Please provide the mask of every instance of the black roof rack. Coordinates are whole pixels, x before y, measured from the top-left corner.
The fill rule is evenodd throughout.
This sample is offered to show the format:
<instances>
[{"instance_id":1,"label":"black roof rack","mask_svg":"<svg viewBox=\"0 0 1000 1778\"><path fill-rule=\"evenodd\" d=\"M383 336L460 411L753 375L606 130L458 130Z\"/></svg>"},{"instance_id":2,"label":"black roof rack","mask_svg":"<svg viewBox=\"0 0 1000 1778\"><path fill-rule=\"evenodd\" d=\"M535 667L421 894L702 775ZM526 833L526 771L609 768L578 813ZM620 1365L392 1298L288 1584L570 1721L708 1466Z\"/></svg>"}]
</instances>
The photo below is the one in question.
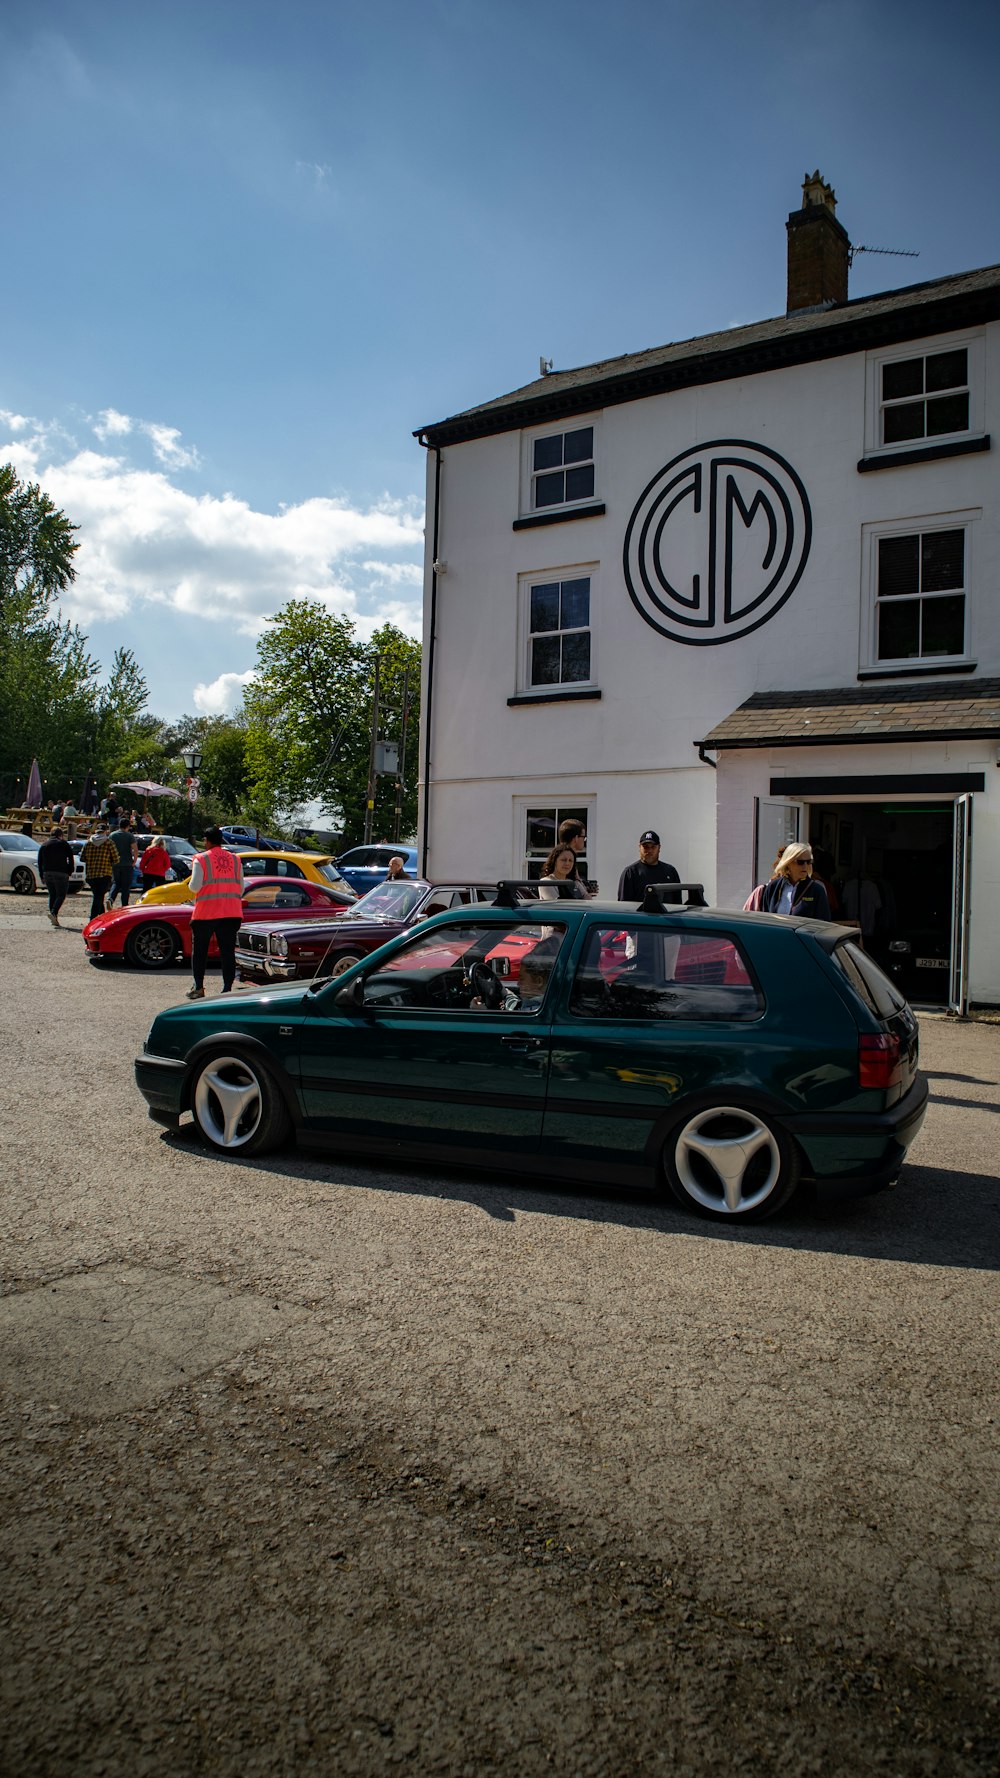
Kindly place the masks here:
<instances>
[{"instance_id":1,"label":"black roof rack","mask_svg":"<svg viewBox=\"0 0 1000 1778\"><path fill-rule=\"evenodd\" d=\"M540 879L530 879L506 879L498 881L496 898L493 905L502 908L513 908L527 900L563 900L578 899L573 881L551 880L544 884L548 893L543 897L539 895ZM554 888L557 895L550 894Z\"/></svg>"},{"instance_id":2,"label":"black roof rack","mask_svg":"<svg viewBox=\"0 0 1000 1778\"><path fill-rule=\"evenodd\" d=\"M662 913L667 905L679 906L683 908L703 908L708 906L704 893L704 886L700 883L651 883L646 885L643 901L638 910L645 913ZM679 899L681 892L687 892L687 901L681 904Z\"/></svg>"}]
</instances>

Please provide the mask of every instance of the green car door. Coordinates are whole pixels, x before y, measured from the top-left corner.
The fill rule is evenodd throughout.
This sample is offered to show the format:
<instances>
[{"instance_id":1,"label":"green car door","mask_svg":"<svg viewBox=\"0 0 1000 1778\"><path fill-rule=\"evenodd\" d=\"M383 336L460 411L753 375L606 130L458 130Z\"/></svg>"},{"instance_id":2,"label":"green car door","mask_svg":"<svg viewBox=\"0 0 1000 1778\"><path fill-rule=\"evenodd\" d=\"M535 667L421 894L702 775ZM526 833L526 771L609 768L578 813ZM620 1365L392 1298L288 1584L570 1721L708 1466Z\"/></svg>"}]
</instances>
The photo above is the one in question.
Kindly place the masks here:
<instances>
[{"instance_id":1,"label":"green car door","mask_svg":"<svg viewBox=\"0 0 1000 1778\"><path fill-rule=\"evenodd\" d=\"M472 1149L486 1144L493 1152L528 1155L539 1148L549 1070L550 1032L542 1003L522 1003L514 982L504 983L486 961L506 937L515 938L518 930L471 922L428 928L324 986L313 998L300 1038L300 1087L308 1130L385 1144ZM556 929L535 927L529 935L533 944Z\"/></svg>"}]
</instances>

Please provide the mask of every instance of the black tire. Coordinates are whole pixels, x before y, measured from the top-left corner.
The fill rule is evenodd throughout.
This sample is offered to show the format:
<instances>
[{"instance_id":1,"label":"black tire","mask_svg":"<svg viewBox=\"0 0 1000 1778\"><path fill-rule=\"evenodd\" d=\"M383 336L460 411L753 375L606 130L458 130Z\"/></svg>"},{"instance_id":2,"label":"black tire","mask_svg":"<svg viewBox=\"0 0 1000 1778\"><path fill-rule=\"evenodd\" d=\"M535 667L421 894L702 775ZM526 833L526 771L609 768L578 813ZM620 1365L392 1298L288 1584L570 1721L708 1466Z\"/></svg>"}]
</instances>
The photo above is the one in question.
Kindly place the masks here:
<instances>
[{"instance_id":1,"label":"black tire","mask_svg":"<svg viewBox=\"0 0 1000 1778\"><path fill-rule=\"evenodd\" d=\"M358 953L345 952L340 954L334 959L329 973L331 978L340 976L357 963L361 961L362 954Z\"/></svg>"},{"instance_id":2,"label":"black tire","mask_svg":"<svg viewBox=\"0 0 1000 1778\"><path fill-rule=\"evenodd\" d=\"M13 869L11 876L11 886L16 894L23 895L28 895L36 892L36 884L32 872L24 866Z\"/></svg>"},{"instance_id":3,"label":"black tire","mask_svg":"<svg viewBox=\"0 0 1000 1778\"><path fill-rule=\"evenodd\" d=\"M728 1223L759 1221L771 1216L789 1200L800 1179L799 1151L774 1118L728 1101L690 1112L672 1128L663 1151L664 1170L671 1192L684 1206L710 1218Z\"/></svg>"},{"instance_id":4,"label":"black tire","mask_svg":"<svg viewBox=\"0 0 1000 1778\"><path fill-rule=\"evenodd\" d=\"M481 1000L485 1008L496 1011L501 1005L503 1000L503 990L501 982L487 964L478 961L472 964L470 971L470 983L473 994Z\"/></svg>"},{"instance_id":5,"label":"black tire","mask_svg":"<svg viewBox=\"0 0 1000 1778\"><path fill-rule=\"evenodd\" d=\"M173 928L161 922L148 921L137 926L129 933L124 946L124 959L132 967L150 970L166 968L173 964L181 949L177 934Z\"/></svg>"},{"instance_id":6,"label":"black tire","mask_svg":"<svg viewBox=\"0 0 1000 1778\"><path fill-rule=\"evenodd\" d=\"M291 1120L280 1091L265 1067L257 1059L235 1051L221 1051L200 1061L191 1082L190 1103L196 1127L204 1140L220 1154L258 1155L278 1147L289 1135Z\"/></svg>"}]
</instances>

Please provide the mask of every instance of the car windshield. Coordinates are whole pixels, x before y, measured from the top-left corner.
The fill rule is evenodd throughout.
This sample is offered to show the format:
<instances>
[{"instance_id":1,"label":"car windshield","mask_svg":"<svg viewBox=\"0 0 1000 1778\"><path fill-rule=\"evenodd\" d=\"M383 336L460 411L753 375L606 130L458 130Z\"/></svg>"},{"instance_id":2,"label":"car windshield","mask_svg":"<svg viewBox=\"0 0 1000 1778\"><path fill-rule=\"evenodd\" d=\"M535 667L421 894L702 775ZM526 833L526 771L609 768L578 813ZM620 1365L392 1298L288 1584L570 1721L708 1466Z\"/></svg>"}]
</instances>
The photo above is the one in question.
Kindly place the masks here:
<instances>
[{"instance_id":1,"label":"car windshield","mask_svg":"<svg viewBox=\"0 0 1000 1778\"><path fill-rule=\"evenodd\" d=\"M344 891L349 894L351 893L349 886L341 876L335 863L330 861L317 865L318 872L328 886Z\"/></svg>"},{"instance_id":2,"label":"car windshield","mask_svg":"<svg viewBox=\"0 0 1000 1778\"><path fill-rule=\"evenodd\" d=\"M18 833L7 833L3 835L2 849L16 851L38 851L38 842L26 835Z\"/></svg>"},{"instance_id":3,"label":"car windshield","mask_svg":"<svg viewBox=\"0 0 1000 1778\"><path fill-rule=\"evenodd\" d=\"M380 884L358 900L343 918L349 920L400 921L409 917L427 892L426 885L403 880Z\"/></svg>"}]
</instances>

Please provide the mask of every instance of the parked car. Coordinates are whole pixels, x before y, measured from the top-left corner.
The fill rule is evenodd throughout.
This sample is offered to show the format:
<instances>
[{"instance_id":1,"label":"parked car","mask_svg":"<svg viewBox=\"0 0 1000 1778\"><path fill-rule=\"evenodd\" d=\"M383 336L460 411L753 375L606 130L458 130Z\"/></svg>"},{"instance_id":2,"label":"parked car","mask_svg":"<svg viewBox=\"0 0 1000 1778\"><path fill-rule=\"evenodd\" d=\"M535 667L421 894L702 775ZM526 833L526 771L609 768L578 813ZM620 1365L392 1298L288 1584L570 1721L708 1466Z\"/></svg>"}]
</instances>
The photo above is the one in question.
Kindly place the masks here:
<instances>
[{"instance_id":1,"label":"parked car","mask_svg":"<svg viewBox=\"0 0 1000 1778\"><path fill-rule=\"evenodd\" d=\"M239 848L245 878L260 876L278 876L291 880L306 880L337 890L352 901L357 897L340 875L330 856L306 853L262 851ZM142 896L142 906L161 905L193 899L189 880L150 889Z\"/></svg>"},{"instance_id":2,"label":"parked car","mask_svg":"<svg viewBox=\"0 0 1000 1778\"><path fill-rule=\"evenodd\" d=\"M142 901L97 916L83 928L83 937L90 961L97 962L116 957L137 968L158 969L192 957L191 924L193 902L169 903L151 907ZM319 920L325 924L354 902L349 894L304 880L292 881L279 877L255 879L246 887L243 899L243 922L250 930L255 922L272 922L276 916L303 923ZM213 938L210 944L209 957L219 955Z\"/></svg>"},{"instance_id":3,"label":"parked car","mask_svg":"<svg viewBox=\"0 0 1000 1778\"><path fill-rule=\"evenodd\" d=\"M395 1162L446 1161L590 1182L664 1187L683 1205L728 1223L755 1221L781 1208L803 1178L858 1194L893 1184L926 1112L927 1084L919 1072L917 1020L893 984L841 926L809 920L661 905L653 895L635 912L602 901L519 902L510 885L501 886L493 906L470 902L404 932L340 977L167 1009L155 1018L134 1072L153 1119L173 1127L189 1112L202 1139L222 1154L263 1154L293 1135L301 1145L352 1151ZM490 953L524 937L534 948L522 963L523 1005L485 961Z\"/></svg>"},{"instance_id":4,"label":"parked car","mask_svg":"<svg viewBox=\"0 0 1000 1778\"><path fill-rule=\"evenodd\" d=\"M421 879L383 884L355 902L341 922L310 924L308 931L279 921L249 930L240 929L237 939L237 969L242 980L260 983L307 978L316 975L339 975L390 939L414 924L452 907L492 901L496 894L496 884L437 884Z\"/></svg>"},{"instance_id":5,"label":"parked car","mask_svg":"<svg viewBox=\"0 0 1000 1778\"><path fill-rule=\"evenodd\" d=\"M345 879L359 896L363 896L373 887L385 880L391 858L398 856L403 858L406 875L416 878L418 868L418 852L412 845L381 844L355 847L337 857L337 865Z\"/></svg>"},{"instance_id":6,"label":"parked car","mask_svg":"<svg viewBox=\"0 0 1000 1778\"><path fill-rule=\"evenodd\" d=\"M229 824L219 827L226 846L235 849L252 848L258 850L283 851L288 849L285 841L260 834L259 830L250 826Z\"/></svg>"},{"instance_id":7,"label":"parked car","mask_svg":"<svg viewBox=\"0 0 1000 1778\"><path fill-rule=\"evenodd\" d=\"M12 888L15 893L25 895L34 893L43 887L41 875L37 866L38 840L15 831L0 831L0 886Z\"/></svg>"}]
</instances>

